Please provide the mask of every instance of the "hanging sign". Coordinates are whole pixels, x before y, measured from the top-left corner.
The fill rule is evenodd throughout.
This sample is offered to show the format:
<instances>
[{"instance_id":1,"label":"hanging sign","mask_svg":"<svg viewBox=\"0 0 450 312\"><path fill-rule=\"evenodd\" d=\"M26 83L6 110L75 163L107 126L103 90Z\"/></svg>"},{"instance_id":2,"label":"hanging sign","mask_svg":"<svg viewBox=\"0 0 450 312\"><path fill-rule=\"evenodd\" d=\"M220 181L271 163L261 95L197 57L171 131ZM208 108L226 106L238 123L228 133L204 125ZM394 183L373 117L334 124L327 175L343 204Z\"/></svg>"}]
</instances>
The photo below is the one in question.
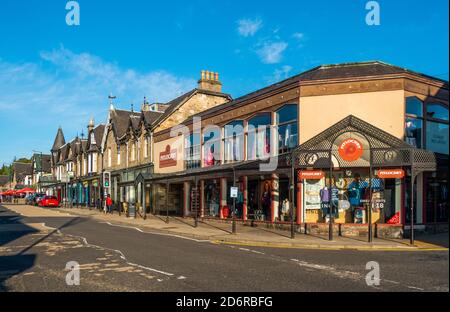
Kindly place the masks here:
<instances>
[{"instance_id":1,"label":"hanging sign","mask_svg":"<svg viewBox=\"0 0 450 312\"><path fill-rule=\"evenodd\" d=\"M351 138L345 140L339 145L338 150L340 157L344 160L350 162L356 161L357 160L362 156L363 152L363 146L358 140Z\"/></svg>"},{"instance_id":2,"label":"hanging sign","mask_svg":"<svg viewBox=\"0 0 450 312\"><path fill-rule=\"evenodd\" d=\"M405 173L403 169L382 169L377 171L377 176L382 179L400 179L404 177L405 175Z\"/></svg>"},{"instance_id":3,"label":"hanging sign","mask_svg":"<svg viewBox=\"0 0 450 312\"><path fill-rule=\"evenodd\" d=\"M314 180L318 180L322 179L325 175L326 174L322 171L298 171L298 179L300 180L309 179Z\"/></svg>"}]
</instances>

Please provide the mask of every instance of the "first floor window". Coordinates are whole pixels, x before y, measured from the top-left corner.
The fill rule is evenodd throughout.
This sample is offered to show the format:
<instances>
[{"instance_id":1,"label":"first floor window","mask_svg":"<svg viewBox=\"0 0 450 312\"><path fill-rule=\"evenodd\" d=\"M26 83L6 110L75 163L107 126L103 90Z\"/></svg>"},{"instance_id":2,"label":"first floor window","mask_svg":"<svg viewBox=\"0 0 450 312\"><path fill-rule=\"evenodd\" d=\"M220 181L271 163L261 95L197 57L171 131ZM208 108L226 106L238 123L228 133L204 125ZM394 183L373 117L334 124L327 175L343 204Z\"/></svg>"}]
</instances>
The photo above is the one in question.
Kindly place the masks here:
<instances>
[{"instance_id":1,"label":"first floor window","mask_svg":"<svg viewBox=\"0 0 450 312\"><path fill-rule=\"evenodd\" d=\"M205 130L204 135L204 166L212 166L220 164L220 129L216 128L214 129Z\"/></svg>"},{"instance_id":2,"label":"first floor window","mask_svg":"<svg viewBox=\"0 0 450 312\"><path fill-rule=\"evenodd\" d=\"M417 148L422 148L422 135L423 123L421 119L414 118L410 117L407 117L405 123L405 142Z\"/></svg>"},{"instance_id":3,"label":"first floor window","mask_svg":"<svg viewBox=\"0 0 450 312\"><path fill-rule=\"evenodd\" d=\"M276 113L276 121L278 129L278 150L279 154L290 151L298 145L298 135L297 112L298 114L297 104L288 104L279 109Z\"/></svg>"},{"instance_id":4,"label":"first floor window","mask_svg":"<svg viewBox=\"0 0 450 312\"><path fill-rule=\"evenodd\" d=\"M271 138L270 134L271 130L271 118L270 113L266 113L255 116L248 121L247 144L247 160L264 159L270 155L270 142Z\"/></svg>"},{"instance_id":5,"label":"first floor window","mask_svg":"<svg viewBox=\"0 0 450 312\"><path fill-rule=\"evenodd\" d=\"M228 124L224 127L224 162L226 163L244 160L244 132L243 121L235 121Z\"/></svg>"},{"instance_id":6,"label":"first floor window","mask_svg":"<svg viewBox=\"0 0 450 312\"><path fill-rule=\"evenodd\" d=\"M201 154L200 135L198 134L194 134L194 133L189 135L189 136L185 138L185 153L184 153L186 168L187 169L197 168L200 167Z\"/></svg>"}]
</instances>

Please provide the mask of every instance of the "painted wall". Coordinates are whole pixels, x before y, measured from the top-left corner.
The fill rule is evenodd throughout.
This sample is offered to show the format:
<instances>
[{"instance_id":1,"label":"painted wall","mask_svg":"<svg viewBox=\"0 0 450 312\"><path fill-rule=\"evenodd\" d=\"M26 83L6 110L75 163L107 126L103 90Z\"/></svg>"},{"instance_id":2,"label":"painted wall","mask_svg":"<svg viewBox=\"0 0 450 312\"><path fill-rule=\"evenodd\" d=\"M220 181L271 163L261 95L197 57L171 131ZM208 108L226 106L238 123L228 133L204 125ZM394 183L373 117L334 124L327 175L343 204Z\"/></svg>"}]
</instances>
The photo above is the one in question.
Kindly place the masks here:
<instances>
[{"instance_id":1,"label":"painted wall","mask_svg":"<svg viewBox=\"0 0 450 312\"><path fill-rule=\"evenodd\" d=\"M328 128L332 125L351 114L403 140L404 132L404 109L405 95L403 90L397 90L395 91L386 91L348 94L328 95L300 97L300 118L299 123L300 145Z\"/></svg>"}]
</instances>

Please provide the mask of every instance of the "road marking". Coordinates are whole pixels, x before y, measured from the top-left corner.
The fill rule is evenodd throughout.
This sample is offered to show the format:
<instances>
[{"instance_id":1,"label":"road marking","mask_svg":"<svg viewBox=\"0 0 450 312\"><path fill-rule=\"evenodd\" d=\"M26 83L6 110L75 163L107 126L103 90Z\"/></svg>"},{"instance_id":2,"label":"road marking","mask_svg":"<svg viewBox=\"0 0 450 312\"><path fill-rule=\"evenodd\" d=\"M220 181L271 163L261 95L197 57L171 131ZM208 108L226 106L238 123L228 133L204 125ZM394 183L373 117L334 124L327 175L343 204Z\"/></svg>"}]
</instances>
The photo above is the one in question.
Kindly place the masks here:
<instances>
[{"instance_id":1,"label":"road marking","mask_svg":"<svg viewBox=\"0 0 450 312\"><path fill-rule=\"evenodd\" d=\"M117 249L113 249L106 247L104 247L97 245L89 243L85 237L77 235L70 234L66 234L62 233L58 228L57 232L60 234L69 236L81 238L83 242L86 246L90 246L98 249L105 250L110 250L115 252L119 254L121 259L123 259L129 265L144 269L150 271L159 273L168 276L174 276L174 274L160 270L145 266L129 262L123 253L123 252Z\"/></svg>"},{"instance_id":2,"label":"road marking","mask_svg":"<svg viewBox=\"0 0 450 312\"><path fill-rule=\"evenodd\" d=\"M411 286L407 286L407 288L418 290L424 291L424 289L422 288Z\"/></svg>"},{"instance_id":3,"label":"road marking","mask_svg":"<svg viewBox=\"0 0 450 312\"><path fill-rule=\"evenodd\" d=\"M209 240L203 240L187 237L175 234L165 233L160 233L148 231L143 231L143 230L136 227L128 226L123 225L113 224L109 222L101 222L99 223L104 223L109 225L112 226L117 227L128 228L136 230L142 233L149 234L164 236L176 237L201 243L210 242Z\"/></svg>"}]
</instances>

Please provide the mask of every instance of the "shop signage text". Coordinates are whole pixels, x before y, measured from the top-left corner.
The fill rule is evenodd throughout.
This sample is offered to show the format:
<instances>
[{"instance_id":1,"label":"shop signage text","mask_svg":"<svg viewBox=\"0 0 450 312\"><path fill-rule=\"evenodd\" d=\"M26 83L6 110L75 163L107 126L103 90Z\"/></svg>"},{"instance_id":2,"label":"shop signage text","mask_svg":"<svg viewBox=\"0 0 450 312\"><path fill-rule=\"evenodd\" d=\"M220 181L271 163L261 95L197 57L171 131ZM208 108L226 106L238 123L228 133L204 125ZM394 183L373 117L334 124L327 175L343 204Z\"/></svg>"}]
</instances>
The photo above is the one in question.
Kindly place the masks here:
<instances>
[{"instance_id":1,"label":"shop signage text","mask_svg":"<svg viewBox=\"0 0 450 312\"><path fill-rule=\"evenodd\" d=\"M162 168L176 166L177 164L177 151L176 149L172 149L171 151L170 145L167 145L165 151L161 152L160 154L159 163L159 167Z\"/></svg>"},{"instance_id":2,"label":"shop signage text","mask_svg":"<svg viewBox=\"0 0 450 312\"><path fill-rule=\"evenodd\" d=\"M363 147L361 143L357 140L352 138L351 138L344 140L339 146L338 151L341 158L346 161L351 162L358 160L362 155L363 153Z\"/></svg>"},{"instance_id":3,"label":"shop signage text","mask_svg":"<svg viewBox=\"0 0 450 312\"><path fill-rule=\"evenodd\" d=\"M384 179L400 179L404 177L405 175L405 173L403 169L381 169L383 170L378 170L377 175L379 178Z\"/></svg>"},{"instance_id":4,"label":"shop signage text","mask_svg":"<svg viewBox=\"0 0 450 312\"><path fill-rule=\"evenodd\" d=\"M322 179L325 175L326 174L322 171L298 171L298 179L300 180L309 179L314 180L318 180Z\"/></svg>"}]
</instances>

